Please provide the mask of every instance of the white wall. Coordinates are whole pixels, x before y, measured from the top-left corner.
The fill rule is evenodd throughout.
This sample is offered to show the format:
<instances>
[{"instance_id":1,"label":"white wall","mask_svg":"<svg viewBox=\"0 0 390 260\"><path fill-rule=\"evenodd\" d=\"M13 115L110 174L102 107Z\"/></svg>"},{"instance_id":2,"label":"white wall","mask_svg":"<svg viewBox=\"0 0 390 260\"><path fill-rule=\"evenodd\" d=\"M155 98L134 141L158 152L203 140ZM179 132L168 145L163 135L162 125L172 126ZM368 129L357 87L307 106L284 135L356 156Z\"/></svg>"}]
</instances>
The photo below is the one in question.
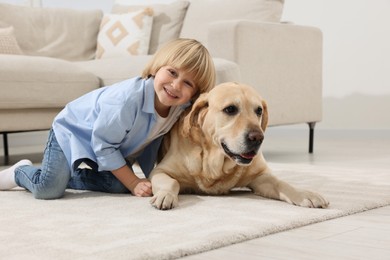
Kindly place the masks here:
<instances>
[{"instance_id":1,"label":"white wall","mask_svg":"<svg viewBox=\"0 0 390 260\"><path fill-rule=\"evenodd\" d=\"M283 20L292 21L297 24L314 26L320 28L323 33L323 75L324 115L323 121L317 126L325 128L361 128L390 129L390 86L390 1L386 0L285 0L285 6Z\"/></svg>"},{"instance_id":2,"label":"white wall","mask_svg":"<svg viewBox=\"0 0 390 260\"><path fill-rule=\"evenodd\" d=\"M385 0L286 0L283 19L289 21L293 21L298 24L310 25L322 28L324 39L324 96L344 96L356 93L375 95L390 94L390 1Z\"/></svg>"}]
</instances>

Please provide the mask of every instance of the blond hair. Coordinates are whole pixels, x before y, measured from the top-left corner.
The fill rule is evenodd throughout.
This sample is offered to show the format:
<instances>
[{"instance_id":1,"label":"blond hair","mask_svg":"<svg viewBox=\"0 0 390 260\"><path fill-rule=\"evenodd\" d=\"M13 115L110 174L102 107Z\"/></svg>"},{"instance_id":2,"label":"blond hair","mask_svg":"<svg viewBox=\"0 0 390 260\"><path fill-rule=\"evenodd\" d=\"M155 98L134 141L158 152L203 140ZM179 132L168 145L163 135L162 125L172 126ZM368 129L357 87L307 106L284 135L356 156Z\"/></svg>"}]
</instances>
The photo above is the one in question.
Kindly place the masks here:
<instances>
[{"instance_id":1,"label":"blond hair","mask_svg":"<svg viewBox=\"0 0 390 260\"><path fill-rule=\"evenodd\" d=\"M150 62L146 66L142 74L142 78L148 78L155 75L160 68L164 66L171 66L179 69L183 69L194 75L194 82L198 90L192 99L196 99L200 94L211 90L215 84L216 73L213 61L207 49L199 42L193 39L187 39L179 38L168 43L158 50L154 55Z\"/></svg>"}]
</instances>

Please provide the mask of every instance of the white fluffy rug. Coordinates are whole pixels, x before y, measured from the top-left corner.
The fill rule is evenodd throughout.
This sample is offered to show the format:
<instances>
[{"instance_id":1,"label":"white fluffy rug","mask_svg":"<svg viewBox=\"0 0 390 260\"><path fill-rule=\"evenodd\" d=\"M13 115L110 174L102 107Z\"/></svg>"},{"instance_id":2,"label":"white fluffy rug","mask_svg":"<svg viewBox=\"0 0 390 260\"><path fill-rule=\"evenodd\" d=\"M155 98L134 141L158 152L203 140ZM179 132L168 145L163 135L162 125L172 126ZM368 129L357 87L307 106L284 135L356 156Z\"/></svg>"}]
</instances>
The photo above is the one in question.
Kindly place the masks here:
<instances>
[{"instance_id":1,"label":"white fluffy rug","mask_svg":"<svg viewBox=\"0 0 390 260\"><path fill-rule=\"evenodd\" d=\"M171 259L208 250L329 219L356 213L390 204L390 172L381 171L369 171L290 164L270 164L276 175L294 185L315 190L323 194L332 203L328 209L310 209L293 206L283 202L261 198L244 191L238 191L228 196L211 196L181 195L178 209L167 211L159 211L149 205L149 198L138 198L127 195L116 195L92 192L77 192L69 190L63 199L50 201L35 200L29 192L17 190L0 192L0 255L3 259Z\"/></svg>"}]
</instances>

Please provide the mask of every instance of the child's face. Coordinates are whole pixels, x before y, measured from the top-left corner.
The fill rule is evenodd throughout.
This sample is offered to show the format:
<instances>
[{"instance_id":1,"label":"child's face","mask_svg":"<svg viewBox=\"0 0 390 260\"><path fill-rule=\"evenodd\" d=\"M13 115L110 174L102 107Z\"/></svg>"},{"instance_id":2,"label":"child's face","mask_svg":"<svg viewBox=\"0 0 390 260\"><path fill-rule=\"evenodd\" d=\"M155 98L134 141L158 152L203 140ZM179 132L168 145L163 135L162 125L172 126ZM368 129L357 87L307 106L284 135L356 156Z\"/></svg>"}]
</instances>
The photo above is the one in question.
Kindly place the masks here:
<instances>
[{"instance_id":1,"label":"child's face","mask_svg":"<svg viewBox=\"0 0 390 260\"><path fill-rule=\"evenodd\" d=\"M165 66L160 68L157 72L155 76L154 83L154 88L156 93L157 99L158 104L155 105L167 109L172 106L182 105L188 103L197 91L197 87L194 82L192 73L189 73L182 69L177 69L171 66Z\"/></svg>"}]
</instances>

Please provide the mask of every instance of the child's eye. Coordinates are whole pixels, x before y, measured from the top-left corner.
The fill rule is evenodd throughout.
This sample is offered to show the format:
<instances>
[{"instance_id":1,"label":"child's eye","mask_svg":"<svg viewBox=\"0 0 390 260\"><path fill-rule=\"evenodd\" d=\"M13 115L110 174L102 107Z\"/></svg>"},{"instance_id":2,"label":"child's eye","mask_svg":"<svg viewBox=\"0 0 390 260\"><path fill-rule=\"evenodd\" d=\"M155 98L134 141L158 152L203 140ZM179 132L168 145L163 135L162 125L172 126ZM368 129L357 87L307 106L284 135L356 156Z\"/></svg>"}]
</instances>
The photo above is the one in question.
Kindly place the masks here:
<instances>
[{"instance_id":1,"label":"child's eye","mask_svg":"<svg viewBox=\"0 0 390 260\"><path fill-rule=\"evenodd\" d=\"M168 72L169 72L171 76L177 76L177 72L175 70L169 69Z\"/></svg>"},{"instance_id":2,"label":"child's eye","mask_svg":"<svg viewBox=\"0 0 390 260\"><path fill-rule=\"evenodd\" d=\"M189 81L185 81L184 83L189 87L194 88L194 87L193 83Z\"/></svg>"}]
</instances>

